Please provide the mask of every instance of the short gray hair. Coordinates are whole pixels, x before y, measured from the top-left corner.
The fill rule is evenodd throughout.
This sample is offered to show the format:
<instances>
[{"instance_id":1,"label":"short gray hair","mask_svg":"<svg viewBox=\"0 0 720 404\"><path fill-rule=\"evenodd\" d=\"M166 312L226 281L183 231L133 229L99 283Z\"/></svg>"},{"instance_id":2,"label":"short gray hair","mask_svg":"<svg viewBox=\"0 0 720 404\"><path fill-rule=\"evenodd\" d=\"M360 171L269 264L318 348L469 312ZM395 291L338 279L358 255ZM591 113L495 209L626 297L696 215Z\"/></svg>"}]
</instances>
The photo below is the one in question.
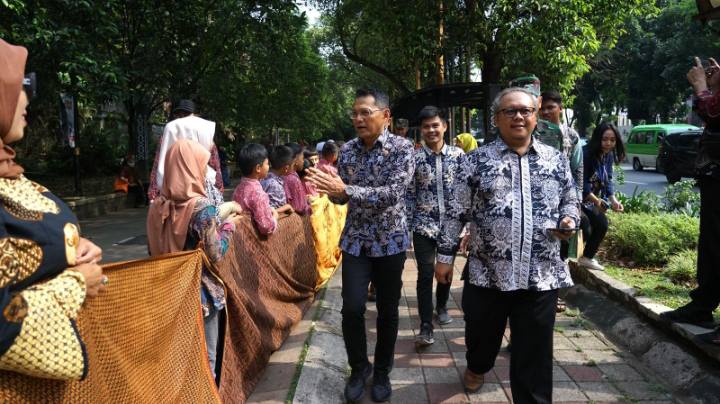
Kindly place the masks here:
<instances>
[{"instance_id":1,"label":"short gray hair","mask_svg":"<svg viewBox=\"0 0 720 404\"><path fill-rule=\"evenodd\" d=\"M491 116L494 118L497 112L499 112L500 107L500 103L503 98L509 94L519 92L526 94L533 100L533 105L537 113L539 107L538 102L538 97L531 92L527 89L522 87L510 87L501 91L495 98L492 103L491 108Z\"/></svg>"}]
</instances>

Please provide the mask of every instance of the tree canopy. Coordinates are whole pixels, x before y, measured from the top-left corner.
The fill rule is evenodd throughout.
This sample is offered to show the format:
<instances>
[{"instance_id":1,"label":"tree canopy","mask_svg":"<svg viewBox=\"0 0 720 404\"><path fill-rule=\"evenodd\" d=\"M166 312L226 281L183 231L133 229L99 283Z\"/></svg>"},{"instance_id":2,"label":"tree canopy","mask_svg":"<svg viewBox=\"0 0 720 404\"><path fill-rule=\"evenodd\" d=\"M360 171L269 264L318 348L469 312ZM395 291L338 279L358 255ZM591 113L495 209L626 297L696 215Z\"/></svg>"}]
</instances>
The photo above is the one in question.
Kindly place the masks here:
<instances>
[{"instance_id":1,"label":"tree canopy","mask_svg":"<svg viewBox=\"0 0 720 404\"><path fill-rule=\"evenodd\" d=\"M87 124L111 105L121 105L128 133L129 149L136 149L137 132L147 131L151 122L164 123L164 107L168 101L184 98L194 98L202 114L237 132L244 140L267 141L274 129L280 129L295 139L311 140L334 135L348 125L343 110L347 103L348 91L344 84L335 81L332 72L321 56L303 14L294 2L279 0L248 1L228 0L198 1L109 0L105 2L32 0L22 1L0 2L0 36L12 43L23 45L29 49L28 71L37 72L41 88L40 95L31 108L40 119L30 130L38 136L57 134L57 115L58 93L75 94Z\"/></svg>"},{"instance_id":2,"label":"tree canopy","mask_svg":"<svg viewBox=\"0 0 720 404\"><path fill-rule=\"evenodd\" d=\"M650 0L632 0L621 2L610 0L531 0L515 1L505 0L485 1L471 0L459 1L439 0L418 2L404 0L389 2L378 0L317 0L316 4L325 12L332 34L327 47L357 65L351 69L364 71L355 74L361 77L375 77L378 83L391 87L398 96L419 87L438 83L440 78L447 82L469 80L471 66L479 67L484 82L500 83L516 75L531 72L542 78L544 86L569 92L580 77L590 69L589 60L602 49L613 47L624 31L624 23L627 18L654 12L654 2Z\"/></svg>"}]
</instances>

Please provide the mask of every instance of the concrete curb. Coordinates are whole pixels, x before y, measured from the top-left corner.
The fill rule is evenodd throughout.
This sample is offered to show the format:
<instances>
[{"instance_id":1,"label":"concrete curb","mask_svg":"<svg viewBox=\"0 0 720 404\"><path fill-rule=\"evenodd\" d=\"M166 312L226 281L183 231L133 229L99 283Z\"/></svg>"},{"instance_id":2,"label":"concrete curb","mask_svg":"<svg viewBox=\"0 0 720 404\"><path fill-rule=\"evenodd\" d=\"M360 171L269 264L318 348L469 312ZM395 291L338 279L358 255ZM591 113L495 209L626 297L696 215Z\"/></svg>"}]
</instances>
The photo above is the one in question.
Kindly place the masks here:
<instances>
[{"instance_id":1,"label":"concrete curb","mask_svg":"<svg viewBox=\"0 0 720 404\"><path fill-rule=\"evenodd\" d=\"M87 197L68 197L62 198L63 200L80 220L98 217L110 212L114 212L129 207L128 196L124 193L114 193Z\"/></svg>"},{"instance_id":2,"label":"concrete curb","mask_svg":"<svg viewBox=\"0 0 720 404\"><path fill-rule=\"evenodd\" d=\"M695 336L712 330L688 324L673 323L661 318L659 314L673 309L655 302L651 299L638 295L637 290L626 284L613 278L603 271L597 271L578 266L576 262L570 261L570 267L573 279L578 282L609 297L642 316L655 326L672 333L703 352L707 357L716 360L716 364L720 364L720 347L698 341Z\"/></svg>"},{"instance_id":3,"label":"concrete curb","mask_svg":"<svg viewBox=\"0 0 720 404\"><path fill-rule=\"evenodd\" d=\"M712 361L703 357L699 358L679 345L639 317L635 311L627 308L623 304L608 300L606 296L579 285L568 290L565 297L569 304L579 309L583 316L589 320L602 331L604 335L617 344L624 347L639 358L643 365L679 398L681 402L694 403L720 403L720 373L716 364Z\"/></svg>"},{"instance_id":4,"label":"concrete curb","mask_svg":"<svg viewBox=\"0 0 720 404\"><path fill-rule=\"evenodd\" d=\"M341 286L342 277L339 268L335 275L326 283L324 299L318 308L319 313L314 324L315 328L314 332L310 338L309 346L293 398L293 403L317 403L344 402L343 391L347 376L348 363L342 333L340 312L342 307Z\"/></svg>"}]
</instances>

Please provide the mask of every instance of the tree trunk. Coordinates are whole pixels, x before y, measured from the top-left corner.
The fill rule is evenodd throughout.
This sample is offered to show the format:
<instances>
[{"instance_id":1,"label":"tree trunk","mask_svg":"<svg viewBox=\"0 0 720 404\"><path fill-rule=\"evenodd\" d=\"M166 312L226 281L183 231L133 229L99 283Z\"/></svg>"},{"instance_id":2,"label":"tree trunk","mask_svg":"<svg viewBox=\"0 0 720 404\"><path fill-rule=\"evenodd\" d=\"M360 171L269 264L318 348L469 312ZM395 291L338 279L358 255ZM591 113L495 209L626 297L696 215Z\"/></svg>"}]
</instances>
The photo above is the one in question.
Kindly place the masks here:
<instances>
[{"instance_id":1,"label":"tree trunk","mask_svg":"<svg viewBox=\"0 0 720 404\"><path fill-rule=\"evenodd\" d=\"M502 58L497 50L493 48L486 50L483 56L482 81L488 83L492 83L499 84L501 75L502 65Z\"/></svg>"},{"instance_id":2,"label":"tree trunk","mask_svg":"<svg viewBox=\"0 0 720 404\"><path fill-rule=\"evenodd\" d=\"M439 9L440 17L438 33L438 50L436 62L436 84L441 85L445 83L445 62L443 48L444 24L444 5L442 0L439 0Z\"/></svg>"}]
</instances>

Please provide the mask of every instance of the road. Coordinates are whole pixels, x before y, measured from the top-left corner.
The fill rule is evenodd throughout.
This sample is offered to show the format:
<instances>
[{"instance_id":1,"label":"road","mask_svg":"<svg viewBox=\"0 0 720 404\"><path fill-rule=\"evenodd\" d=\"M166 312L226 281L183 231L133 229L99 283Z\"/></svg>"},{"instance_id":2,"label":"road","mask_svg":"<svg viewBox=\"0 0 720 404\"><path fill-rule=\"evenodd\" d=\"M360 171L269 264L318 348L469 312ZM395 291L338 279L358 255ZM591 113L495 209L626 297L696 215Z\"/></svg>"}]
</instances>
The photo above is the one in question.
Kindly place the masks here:
<instances>
[{"instance_id":1,"label":"road","mask_svg":"<svg viewBox=\"0 0 720 404\"><path fill-rule=\"evenodd\" d=\"M620 191L627 195L632 195L637 186L638 191L649 190L661 196L663 196L668 183L664 174L658 173L654 170L647 169L639 172L633 170L631 164L622 164L621 166L625 174L625 184L616 187L616 190ZM698 192L700 191L696 188Z\"/></svg>"}]
</instances>

